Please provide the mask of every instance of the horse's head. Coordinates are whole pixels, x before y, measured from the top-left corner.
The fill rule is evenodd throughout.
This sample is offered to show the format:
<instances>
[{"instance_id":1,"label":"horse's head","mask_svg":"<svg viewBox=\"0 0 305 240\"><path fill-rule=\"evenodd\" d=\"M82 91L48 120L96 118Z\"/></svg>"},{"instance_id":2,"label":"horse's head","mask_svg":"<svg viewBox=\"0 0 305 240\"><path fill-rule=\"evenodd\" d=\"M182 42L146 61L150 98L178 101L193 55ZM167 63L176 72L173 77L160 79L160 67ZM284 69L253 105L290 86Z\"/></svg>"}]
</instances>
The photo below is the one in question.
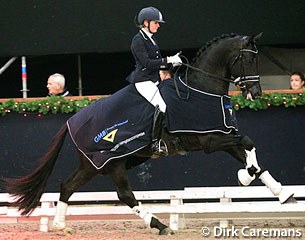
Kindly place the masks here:
<instances>
[{"instance_id":1,"label":"horse's head","mask_svg":"<svg viewBox=\"0 0 305 240\"><path fill-rule=\"evenodd\" d=\"M240 87L243 96L246 98L251 100L261 96L262 92L259 80L257 61L258 61L258 51L256 47L255 42L262 36L262 32L256 36L238 36L239 42L237 49L240 52L236 55L232 55L233 59L232 63L230 67L231 74L234 78L234 84Z\"/></svg>"},{"instance_id":2,"label":"horse's head","mask_svg":"<svg viewBox=\"0 0 305 240\"><path fill-rule=\"evenodd\" d=\"M242 92L243 96L249 99L254 99L260 96L262 92L259 80L257 61L258 59L258 51L256 47L255 42L261 37L262 33L255 36L242 36L235 34L224 34L220 37L215 38L204 46L198 51L196 56L191 64L182 63L187 67L184 78L185 82L188 82L191 87L194 87L202 91L220 95L228 94L230 82L238 86L239 86Z\"/></svg>"}]
</instances>

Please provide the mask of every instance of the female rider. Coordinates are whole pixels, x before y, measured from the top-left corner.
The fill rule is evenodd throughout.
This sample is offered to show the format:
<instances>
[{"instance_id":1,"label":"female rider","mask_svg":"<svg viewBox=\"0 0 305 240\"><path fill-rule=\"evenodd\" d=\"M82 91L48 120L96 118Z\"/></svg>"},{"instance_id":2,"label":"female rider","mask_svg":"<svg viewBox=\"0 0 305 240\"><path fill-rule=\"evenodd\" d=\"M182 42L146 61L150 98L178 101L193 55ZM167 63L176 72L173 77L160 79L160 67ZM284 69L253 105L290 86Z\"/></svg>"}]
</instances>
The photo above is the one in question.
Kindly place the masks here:
<instances>
[{"instance_id":1,"label":"female rider","mask_svg":"<svg viewBox=\"0 0 305 240\"><path fill-rule=\"evenodd\" d=\"M153 141L152 148L153 152L160 155L164 154L164 148L161 147L160 134L160 123L162 116L166 109L166 106L160 94L157 86L160 80L159 73L160 66L171 63L174 67L179 66L182 62L178 54L164 58L161 55L160 50L154 37L154 35L158 30L160 26L160 23L165 23L161 13L156 7L146 7L139 12L135 19L136 24L140 29L138 33L133 37L131 45L131 50L136 63L134 71L126 78L130 83L134 83L139 93L144 97L153 105L156 107L156 114L154 118L153 135L152 139Z\"/></svg>"}]
</instances>

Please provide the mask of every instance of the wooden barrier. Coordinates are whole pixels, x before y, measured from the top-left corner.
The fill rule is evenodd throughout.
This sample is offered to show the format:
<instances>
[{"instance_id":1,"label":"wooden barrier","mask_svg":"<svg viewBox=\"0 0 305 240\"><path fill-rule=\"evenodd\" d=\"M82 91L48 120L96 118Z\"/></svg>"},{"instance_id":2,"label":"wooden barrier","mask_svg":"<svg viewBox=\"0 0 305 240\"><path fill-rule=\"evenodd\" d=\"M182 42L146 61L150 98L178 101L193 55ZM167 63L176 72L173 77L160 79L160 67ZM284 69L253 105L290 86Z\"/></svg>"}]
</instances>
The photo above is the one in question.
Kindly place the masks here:
<instances>
[{"instance_id":1,"label":"wooden barrier","mask_svg":"<svg viewBox=\"0 0 305 240\"><path fill-rule=\"evenodd\" d=\"M264 218L269 219L275 218L296 219L305 217L305 185L293 185L284 187L293 192L299 203L281 204L279 202L266 187L262 186L236 187L207 187L185 188L184 190L164 191L134 191L135 197L151 212L155 214L169 214L170 227L174 230L185 227L184 219L195 214L202 214L202 218L208 218L219 219L221 227L226 227L229 220L238 219L251 219L256 218L260 219ZM67 215L81 216L100 215L133 214L130 208L120 203L115 192L75 192L69 200L69 206L67 211ZM30 216L40 216L40 231L48 232L49 227L49 218L55 215L55 204L59 198L59 193L44 193L41 198L41 206L35 209ZM16 208L5 206L0 207L0 219L15 218L20 217L20 214ZM8 203L14 200L8 193L0 193L0 203ZM81 205L79 203L87 203Z\"/></svg>"}]
</instances>

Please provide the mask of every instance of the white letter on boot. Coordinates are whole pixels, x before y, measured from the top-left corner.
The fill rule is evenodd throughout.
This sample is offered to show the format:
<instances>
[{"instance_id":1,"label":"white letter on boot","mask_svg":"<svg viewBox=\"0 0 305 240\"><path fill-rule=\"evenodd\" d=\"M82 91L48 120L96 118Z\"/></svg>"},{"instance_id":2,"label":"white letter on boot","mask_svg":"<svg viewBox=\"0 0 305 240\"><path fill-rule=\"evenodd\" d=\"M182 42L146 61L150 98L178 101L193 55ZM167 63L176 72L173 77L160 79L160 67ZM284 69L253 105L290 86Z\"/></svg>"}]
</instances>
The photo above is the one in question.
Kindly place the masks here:
<instances>
[{"instance_id":1,"label":"white letter on boot","mask_svg":"<svg viewBox=\"0 0 305 240\"><path fill-rule=\"evenodd\" d=\"M54 229L61 230L66 228L66 218L65 218L67 210L68 204L61 201L58 201L56 209L56 213L54 218L52 228Z\"/></svg>"}]
</instances>

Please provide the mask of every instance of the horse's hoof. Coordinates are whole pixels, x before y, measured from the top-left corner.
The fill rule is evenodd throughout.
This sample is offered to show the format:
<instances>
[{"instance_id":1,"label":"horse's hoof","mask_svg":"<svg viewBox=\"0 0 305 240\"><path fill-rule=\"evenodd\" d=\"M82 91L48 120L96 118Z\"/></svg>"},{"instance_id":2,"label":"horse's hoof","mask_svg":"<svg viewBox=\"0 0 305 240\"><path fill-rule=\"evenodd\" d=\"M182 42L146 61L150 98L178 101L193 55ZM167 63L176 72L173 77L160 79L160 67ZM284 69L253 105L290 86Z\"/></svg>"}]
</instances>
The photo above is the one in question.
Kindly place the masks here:
<instances>
[{"instance_id":1,"label":"horse's hoof","mask_svg":"<svg viewBox=\"0 0 305 240\"><path fill-rule=\"evenodd\" d=\"M294 193L291 192L284 188L284 190L283 188L279 194L279 200L281 204L290 203L295 203L296 201L293 196L294 196Z\"/></svg>"},{"instance_id":2,"label":"horse's hoof","mask_svg":"<svg viewBox=\"0 0 305 240\"><path fill-rule=\"evenodd\" d=\"M51 230L56 231L64 230L66 228L66 224L63 224L53 223L50 228Z\"/></svg>"},{"instance_id":3,"label":"horse's hoof","mask_svg":"<svg viewBox=\"0 0 305 240\"><path fill-rule=\"evenodd\" d=\"M159 232L159 235L174 235L175 234L173 230L167 227L168 228L165 228Z\"/></svg>"},{"instance_id":4,"label":"horse's hoof","mask_svg":"<svg viewBox=\"0 0 305 240\"><path fill-rule=\"evenodd\" d=\"M65 228L63 231L65 235L71 235L77 232L73 229L68 227L69 228Z\"/></svg>"},{"instance_id":5,"label":"horse's hoof","mask_svg":"<svg viewBox=\"0 0 305 240\"><path fill-rule=\"evenodd\" d=\"M292 203L297 203L297 201L293 196L292 194L283 204Z\"/></svg>"}]
</instances>

